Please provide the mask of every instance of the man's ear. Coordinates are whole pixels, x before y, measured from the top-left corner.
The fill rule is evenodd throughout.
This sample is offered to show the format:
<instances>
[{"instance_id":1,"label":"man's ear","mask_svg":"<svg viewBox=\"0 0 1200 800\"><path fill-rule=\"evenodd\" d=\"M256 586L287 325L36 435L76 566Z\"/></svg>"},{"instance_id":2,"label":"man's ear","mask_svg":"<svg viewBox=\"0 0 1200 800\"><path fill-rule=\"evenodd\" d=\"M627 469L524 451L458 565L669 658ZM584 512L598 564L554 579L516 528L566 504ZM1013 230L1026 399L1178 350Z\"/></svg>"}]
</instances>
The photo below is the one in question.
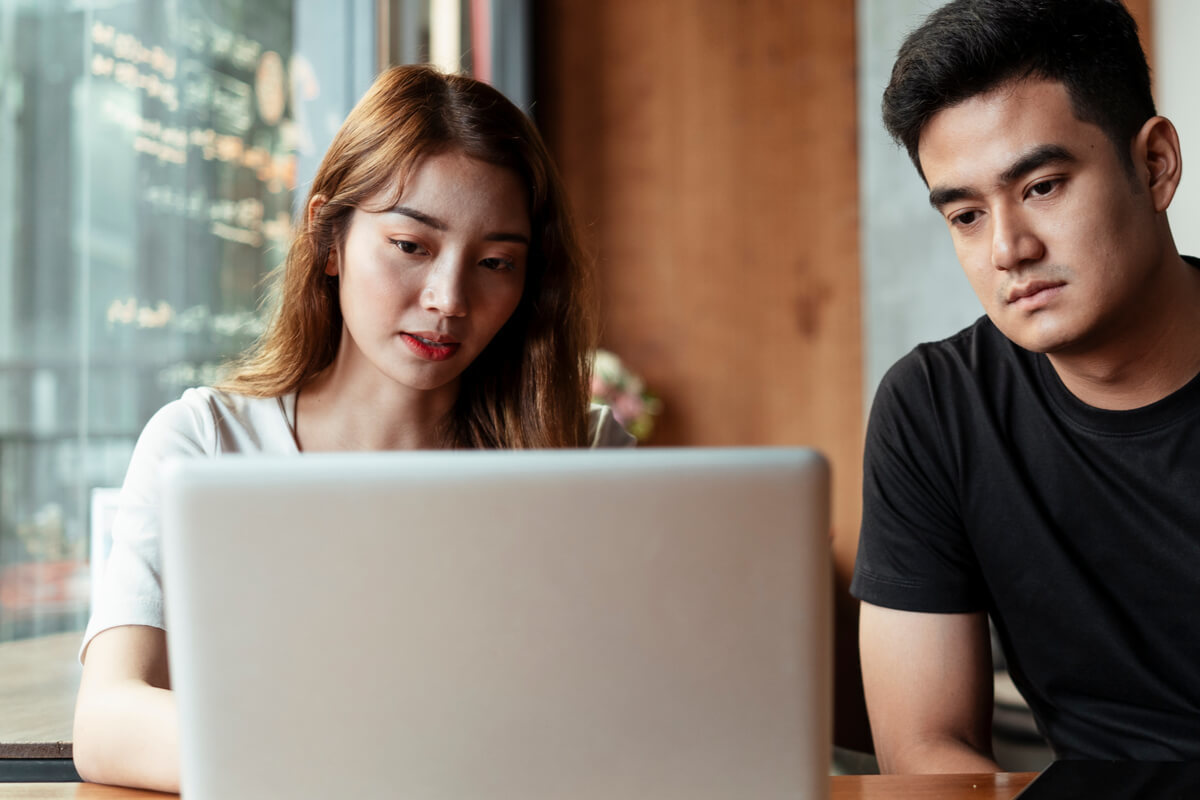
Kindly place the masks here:
<instances>
[{"instance_id":1,"label":"man's ear","mask_svg":"<svg viewBox=\"0 0 1200 800\"><path fill-rule=\"evenodd\" d=\"M306 211L306 222L310 234L314 232L316 221L316 216L320 208L326 203L327 199L324 195L316 194L309 201ZM324 270L327 275L335 276L338 275L338 257L336 248L332 248L325 266Z\"/></svg>"},{"instance_id":2,"label":"man's ear","mask_svg":"<svg viewBox=\"0 0 1200 800\"><path fill-rule=\"evenodd\" d=\"M1142 178L1146 180L1156 212L1164 212L1168 208L1179 185L1182 173L1182 160L1178 134L1173 124L1166 117L1156 116L1149 119L1134 138L1132 148L1135 168L1140 172L1143 167L1148 172Z\"/></svg>"}]
</instances>

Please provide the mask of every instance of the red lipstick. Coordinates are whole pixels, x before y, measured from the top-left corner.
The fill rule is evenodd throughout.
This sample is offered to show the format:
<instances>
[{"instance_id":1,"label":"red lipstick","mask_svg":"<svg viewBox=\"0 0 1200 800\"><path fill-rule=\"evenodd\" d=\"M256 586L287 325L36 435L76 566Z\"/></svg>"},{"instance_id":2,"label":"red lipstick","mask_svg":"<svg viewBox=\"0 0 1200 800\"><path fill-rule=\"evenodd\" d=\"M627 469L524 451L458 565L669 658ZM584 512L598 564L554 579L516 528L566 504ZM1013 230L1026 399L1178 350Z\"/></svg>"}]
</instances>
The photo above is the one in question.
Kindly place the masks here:
<instances>
[{"instance_id":1,"label":"red lipstick","mask_svg":"<svg viewBox=\"0 0 1200 800\"><path fill-rule=\"evenodd\" d=\"M399 335L411 352L423 359L433 361L441 361L451 358L458 350L460 343L451 337L430 332L403 332Z\"/></svg>"}]
</instances>

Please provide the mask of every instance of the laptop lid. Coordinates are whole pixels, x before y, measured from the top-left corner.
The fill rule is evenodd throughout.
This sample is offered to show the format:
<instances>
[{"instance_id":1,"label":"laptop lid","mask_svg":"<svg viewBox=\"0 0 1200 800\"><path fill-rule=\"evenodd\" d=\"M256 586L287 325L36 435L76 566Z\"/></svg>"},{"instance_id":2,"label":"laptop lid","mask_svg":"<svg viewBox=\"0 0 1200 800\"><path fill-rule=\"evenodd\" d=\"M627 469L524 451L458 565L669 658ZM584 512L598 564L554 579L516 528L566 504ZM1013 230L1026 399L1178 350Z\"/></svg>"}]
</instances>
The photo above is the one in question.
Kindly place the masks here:
<instances>
[{"instance_id":1,"label":"laptop lid","mask_svg":"<svg viewBox=\"0 0 1200 800\"><path fill-rule=\"evenodd\" d=\"M1131 800L1139 797L1148 800L1168 800L1200 797L1200 762L1167 762L1080 760L1058 760L1046 767L1017 797L1021 800Z\"/></svg>"},{"instance_id":2,"label":"laptop lid","mask_svg":"<svg viewBox=\"0 0 1200 800\"><path fill-rule=\"evenodd\" d=\"M244 797L585 798L825 798L831 745L831 577L828 468L816 452L792 448L349 454L178 461L165 475L164 555L169 657L180 716L183 795L191 800Z\"/></svg>"}]
</instances>

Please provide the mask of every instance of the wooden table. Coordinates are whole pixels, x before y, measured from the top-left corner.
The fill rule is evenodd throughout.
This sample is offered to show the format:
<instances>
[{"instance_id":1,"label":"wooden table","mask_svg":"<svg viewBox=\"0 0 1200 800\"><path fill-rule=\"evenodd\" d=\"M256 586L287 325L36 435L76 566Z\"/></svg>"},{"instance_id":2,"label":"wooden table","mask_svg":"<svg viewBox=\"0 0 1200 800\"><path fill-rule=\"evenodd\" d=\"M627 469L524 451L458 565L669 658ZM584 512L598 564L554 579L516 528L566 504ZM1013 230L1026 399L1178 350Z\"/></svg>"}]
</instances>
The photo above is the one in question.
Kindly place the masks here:
<instances>
[{"instance_id":1,"label":"wooden table","mask_svg":"<svg viewBox=\"0 0 1200 800\"><path fill-rule=\"evenodd\" d=\"M911 776L838 776L831 779L832 789L830 800L1010 800L1031 781L1035 773ZM174 795L90 784L61 783L57 784L0 784L0 800L151 800L155 798L174 798Z\"/></svg>"},{"instance_id":2,"label":"wooden table","mask_svg":"<svg viewBox=\"0 0 1200 800\"><path fill-rule=\"evenodd\" d=\"M839 776L831 778L832 788L830 800L1010 800L1034 778L1037 773L999 773L1001 774L888 776L873 775L855 776Z\"/></svg>"},{"instance_id":3,"label":"wooden table","mask_svg":"<svg viewBox=\"0 0 1200 800\"><path fill-rule=\"evenodd\" d=\"M83 633L71 632L0 643L0 758L70 758L74 704L81 672L77 656Z\"/></svg>"},{"instance_id":4,"label":"wooden table","mask_svg":"<svg viewBox=\"0 0 1200 800\"><path fill-rule=\"evenodd\" d=\"M126 788L83 783L0 783L0 797L4 800L151 800L158 798L177 799L178 795L159 793Z\"/></svg>"}]
</instances>

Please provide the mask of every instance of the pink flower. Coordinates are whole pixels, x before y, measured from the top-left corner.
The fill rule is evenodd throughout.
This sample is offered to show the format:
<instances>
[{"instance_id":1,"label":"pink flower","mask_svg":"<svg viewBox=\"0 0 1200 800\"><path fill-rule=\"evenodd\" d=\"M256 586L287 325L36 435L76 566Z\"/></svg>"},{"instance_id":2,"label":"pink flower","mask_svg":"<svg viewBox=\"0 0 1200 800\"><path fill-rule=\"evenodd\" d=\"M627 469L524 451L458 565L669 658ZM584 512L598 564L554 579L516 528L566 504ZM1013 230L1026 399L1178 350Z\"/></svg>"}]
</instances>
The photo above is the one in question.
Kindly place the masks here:
<instances>
[{"instance_id":1,"label":"pink flower","mask_svg":"<svg viewBox=\"0 0 1200 800\"><path fill-rule=\"evenodd\" d=\"M631 423L643 414L645 410L645 405L640 396L623 393L615 398L613 408L614 416L624 425Z\"/></svg>"},{"instance_id":2,"label":"pink flower","mask_svg":"<svg viewBox=\"0 0 1200 800\"><path fill-rule=\"evenodd\" d=\"M631 373L613 353L602 349L594 354L594 366L590 384L593 402L611 406L615 419L640 441L645 440L654 428L654 418L661 410L661 402L646 387L640 377Z\"/></svg>"}]
</instances>

